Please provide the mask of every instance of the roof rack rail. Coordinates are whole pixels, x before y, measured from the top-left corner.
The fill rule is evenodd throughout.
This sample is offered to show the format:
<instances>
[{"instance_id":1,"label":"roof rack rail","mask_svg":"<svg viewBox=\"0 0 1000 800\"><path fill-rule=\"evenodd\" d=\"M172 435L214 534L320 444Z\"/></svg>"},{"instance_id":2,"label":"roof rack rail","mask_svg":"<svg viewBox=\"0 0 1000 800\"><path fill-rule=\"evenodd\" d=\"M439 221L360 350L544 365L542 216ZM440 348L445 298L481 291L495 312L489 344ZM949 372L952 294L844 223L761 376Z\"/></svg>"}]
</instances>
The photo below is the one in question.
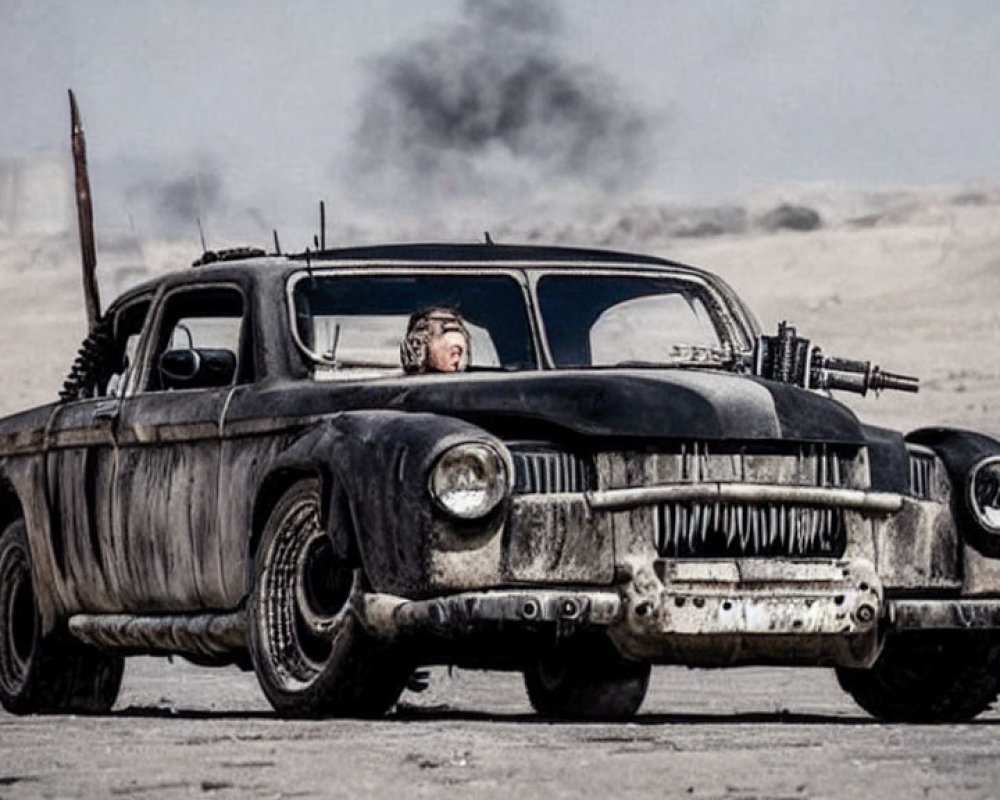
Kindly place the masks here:
<instances>
[{"instance_id":1,"label":"roof rack rail","mask_svg":"<svg viewBox=\"0 0 1000 800\"><path fill-rule=\"evenodd\" d=\"M215 251L207 250L197 259L192 262L192 267L197 267L219 262L234 261L264 256L267 254L263 249L254 247L239 247Z\"/></svg>"}]
</instances>

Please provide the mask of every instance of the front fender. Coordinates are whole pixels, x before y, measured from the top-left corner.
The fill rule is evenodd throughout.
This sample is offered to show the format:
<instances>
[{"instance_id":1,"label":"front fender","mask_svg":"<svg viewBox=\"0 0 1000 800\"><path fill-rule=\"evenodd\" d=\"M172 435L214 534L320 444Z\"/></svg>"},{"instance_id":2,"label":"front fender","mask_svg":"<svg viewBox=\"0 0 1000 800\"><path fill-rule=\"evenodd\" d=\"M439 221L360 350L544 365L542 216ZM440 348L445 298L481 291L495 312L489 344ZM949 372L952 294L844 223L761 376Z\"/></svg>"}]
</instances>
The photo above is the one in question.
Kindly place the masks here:
<instances>
[{"instance_id":1,"label":"front fender","mask_svg":"<svg viewBox=\"0 0 1000 800\"><path fill-rule=\"evenodd\" d=\"M373 590L417 598L431 595L431 548L448 538L447 529L456 525L436 510L426 488L430 468L445 449L460 442L476 441L488 443L504 452L502 443L484 430L460 419L433 414L377 410L345 412L328 417L297 436L275 461L268 474L318 474L323 482L323 520L338 552L358 554ZM484 533L496 530L496 521L493 515L484 522ZM476 539L476 531L465 530L461 540Z\"/></svg>"},{"instance_id":2,"label":"front fender","mask_svg":"<svg viewBox=\"0 0 1000 800\"><path fill-rule=\"evenodd\" d=\"M1000 442L986 435L952 428L935 427L915 430L906 436L906 441L925 446L933 450L945 465L952 488L951 496L952 512L958 529L964 541L982 554L992 558L1000 558L1000 537L987 533L977 523L968 503L968 475L972 466L984 457L1000 454Z\"/></svg>"}]
</instances>

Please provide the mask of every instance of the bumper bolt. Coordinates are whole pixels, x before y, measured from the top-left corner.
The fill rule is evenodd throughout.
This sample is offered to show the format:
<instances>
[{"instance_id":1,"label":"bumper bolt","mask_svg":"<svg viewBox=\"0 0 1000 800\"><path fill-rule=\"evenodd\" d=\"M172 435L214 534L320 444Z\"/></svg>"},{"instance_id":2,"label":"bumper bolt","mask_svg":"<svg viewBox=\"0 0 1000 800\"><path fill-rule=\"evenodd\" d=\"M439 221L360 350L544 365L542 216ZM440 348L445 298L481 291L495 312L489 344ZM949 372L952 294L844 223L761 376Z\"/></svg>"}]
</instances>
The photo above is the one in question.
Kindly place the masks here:
<instances>
[{"instance_id":1,"label":"bumper bolt","mask_svg":"<svg viewBox=\"0 0 1000 800\"><path fill-rule=\"evenodd\" d=\"M873 621L875 617L875 609L871 606L867 604L862 604L856 610L855 615L858 622L863 624L867 624Z\"/></svg>"},{"instance_id":2,"label":"bumper bolt","mask_svg":"<svg viewBox=\"0 0 1000 800\"><path fill-rule=\"evenodd\" d=\"M522 617L527 620L533 620L537 618L540 610L537 601L530 599L523 602L521 612Z\"/></svg>"},{"instance_id":3,"label":"bumper bolt","mask_svg":"<svg viewBox=\"0 0 1000 800\"><path fill-rule=\"evenodd\" d=\"M561 615L563 618L570 619L575 618L579 612L579 608L577 602L571 599L567 599L562 602L560 610Z\"/></svg>"}]
</instances>

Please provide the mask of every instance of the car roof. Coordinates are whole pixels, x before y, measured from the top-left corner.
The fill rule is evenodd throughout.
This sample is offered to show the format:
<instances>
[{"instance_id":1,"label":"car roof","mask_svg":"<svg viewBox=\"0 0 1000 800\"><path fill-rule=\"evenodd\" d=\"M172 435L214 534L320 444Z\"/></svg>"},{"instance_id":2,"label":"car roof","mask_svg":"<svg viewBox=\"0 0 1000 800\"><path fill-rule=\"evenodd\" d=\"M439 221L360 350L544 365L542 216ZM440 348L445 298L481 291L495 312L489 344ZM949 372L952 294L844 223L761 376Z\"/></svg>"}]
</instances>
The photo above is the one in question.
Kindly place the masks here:
<instances>
[{"instance_id":1,"label":"car roof","mask_svg":"<svg viewBox=\"0 0 1000 800\"><path fill-rule=\"evenodd\" d=\"M653 256L601 249L548 246L497 244L483 244L412 243L352 247L298 254L290 257L295 260L328 261L369 261L373 260L446 262L450 263L515 262L562 262L616 264L622 263L667 266L684 266L671 261Z\"/></svg>"},{"instance_id":2,"label":"car roof","mask_svg":"<svg viewBox=\"0 0 1000 800\"><path fill-rule=\"evenodd\" d=\"M583 267L620 268L640 267L685 272L696 276L714 277L710 272L678 262L654 256L619 251L590 248L482 243L400 243L338 248L283 255L260 255L244 256L247 250L214 252L212 260L191 270L176 271L145 281L122 294L114 303L119 305L138 295L150 292L164 282L191 282L231 280L262 272L271 277L310 266L316 268L364 268L375 262L435 266L477 266L501 268L505 265L529 266L535 264L549 268L573 269Z\"/></svg>"}]
</instances>

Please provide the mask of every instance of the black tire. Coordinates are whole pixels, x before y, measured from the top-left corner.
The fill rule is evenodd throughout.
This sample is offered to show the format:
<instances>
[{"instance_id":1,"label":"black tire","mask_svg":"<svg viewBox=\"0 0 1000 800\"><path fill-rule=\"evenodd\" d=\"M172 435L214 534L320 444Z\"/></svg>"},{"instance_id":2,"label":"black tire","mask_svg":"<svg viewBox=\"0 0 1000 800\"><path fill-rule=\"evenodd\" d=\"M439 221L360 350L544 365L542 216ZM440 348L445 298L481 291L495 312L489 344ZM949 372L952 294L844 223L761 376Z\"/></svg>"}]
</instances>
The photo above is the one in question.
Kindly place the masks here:
<instances>
[{"instance_id":1,"label":"black tire","mask_svg":"<svg viewBox=\"0 0 1000 800\"><path fill-rule=\"evenodd\" d=\"M289 488L275 506L266 523L256 555L254 586L251 598L249 636L251 658L261 688L275 710L284 715L302 717L344 716L375 717L385 714L399 698L412 668L392 648L370 635L359 622L355 609L367 587L361 568L335 560L330 542L319 521L319 481L305 478Z\"/></svg>"},{"instance_id":2,"label":"black tire","mask_svg":"<svg viewBox=\"0 0 1000 800\"><path fill-rule=\"evenodd\" d=\"M890 636L875 664L869 669L837 668L837 676L840 684L864 710L880 720L888 722L949 723L968 721L989 708L1000 690L1000 643L982 634L956 631L908 633Z\"/></svg>"},{"instance_id":3,"label":"black tire","mask_svg":"<svg viewBox=\"0 0 1000 800\"><path fill-rule=\"evenodd\" d=\"M113 706L120 688L124 666L124 658L95 650L65 636L42 637L40 617L35 599L25 527L22 520L15 520L0 535L0 702L7 711L17 714L44 713L65 713L92 714L107 713Z\"/></svg>"},{"instance_id":4,"label":"black tire","mask_svg":"<svg viewBox=\"0 0 1000 800\"><path fill-rule=\"evenodd\" d=\"M637 662L624 659L607 638L596 638L568 641L541 655L524 670L524 680L529 700L536 712L550 719L622 721L633 718L645 698L652 666L647 662Z\"/></svg>"}]
</instances>

